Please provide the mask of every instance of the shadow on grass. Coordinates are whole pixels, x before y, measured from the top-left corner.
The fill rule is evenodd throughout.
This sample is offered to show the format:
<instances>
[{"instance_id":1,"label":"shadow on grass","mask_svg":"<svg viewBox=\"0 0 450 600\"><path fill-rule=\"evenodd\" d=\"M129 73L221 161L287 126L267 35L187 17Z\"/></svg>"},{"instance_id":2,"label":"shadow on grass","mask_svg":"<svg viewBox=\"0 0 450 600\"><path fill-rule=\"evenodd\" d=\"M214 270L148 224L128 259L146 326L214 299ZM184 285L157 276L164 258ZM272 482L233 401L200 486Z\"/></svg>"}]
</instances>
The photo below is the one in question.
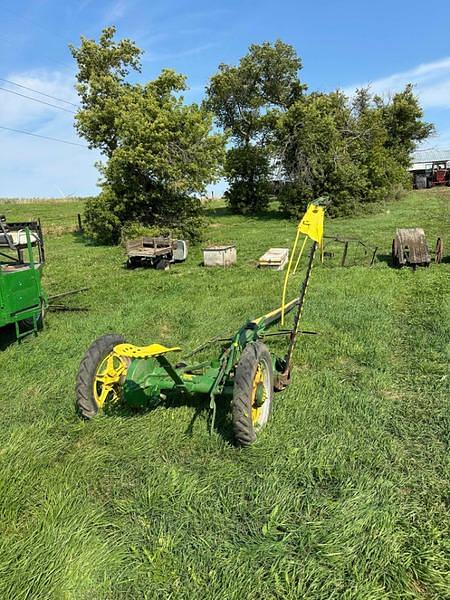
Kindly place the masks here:
<instances>
[{"instance_id":1,"label":"shadow on grass","mask_svg":"<svg viewBox=\"0 0 450 600\"><path fill-rule=\"evenodd\" d=\"M99 242L97 242L90 238L84 233L79 231L72 231L72 237L76 244L77 243L82 244L89 247L95 247L108 246L108 244L103 244Z\"/></svg>"},{"instance_id":2,"label":"shadow on grass","mask_svg":"<svg viewBox=\"0 0 450 600\"><path fill-rule=\"evenodd\" d=\"M264 221L277 220L285 220L289 218L282 212L273 208L268 208L267 210L259 212L255 214L245 214L235 213L227 206L222 206L218 207L206 207L203 209L205 217L212 218L235 217L240 217Z\"/></svg>"},{"instance_id":3,"label":"shadow on grass","mask_svg":"<svg viewBox=\"0 0 450 600\"><path fill-rule=\"evenodd\" d=\"M406 265L403 267L399 267L393 264L392 255L390 254L377 254L376 261L385 263L389 266L395 269L405 268L409 268L414 269L414 265ZM450 264L450 256L444 256L440 264ZM434 266L439 266L439 264L436 264L433 257L429 266L436 265ZM427 268L427 265L417 265L417 268Z\"/></svg>"},{"instance_id":4,"label":"shadow on grass","mask_svg":"<svg viewBox=\"0 0 450 600\"><path fill-rule=\"evenodd\" d=\"M389 266L393 268L398 268L393 264L392 255L390 254L376 254L375 263L378 262L386 263Z\"/></svg>"},{"instance_id":5,"label":"shadow on grass","mask_svg":"<svg viewBox=\"0 0 450 600\"><path fill-rule=\"evenodd\" d=\"M13 343L18 343L16 337L15 329L14 325L8 325L0 328L0 351L5 351L9 346L15 344Z\"/></svg>"},{"instance_id":6,"label":"shadow on grass","mask_svg":"<svg viewBox=\"0 0 450 600\"><path fill-rule=\"evenodd\" d=\"M25 330L22 324L20 324L20 330L21 334L25 334L19 339L17 339L16 334L14 323L0 328L0 352L4 351L10 346L15 344L20 345L27 343L32 340L34 340L36 336L32 329ZM40 331L39 329L36 335L39 335Z\"/></svg>"},{"instance_id":7,"label":"shadow on grass","mask_svg":"<svg viewBox=\"0 0 450 600\"><path fill-rule=\"evenodd\" d=\"M157 408L163 407L167 410L176 410L182 407L186 407L195 408L195 411L184 434L192 438L195 424L200 417L203 420L205 428L209 431L211 423L211 412L209 408L209 396L200 394L186 394L174 392L164 400L156 403L152 406L132 407L123 402L119 404L114 404L104 407L103 411L106 415L117 416L124 418L136 418L148 413ZM219 395L216 399L216 413L214 429L225 441L232 444L234 439L230 414L230 399Z\"/></svg>"}]
</instances>

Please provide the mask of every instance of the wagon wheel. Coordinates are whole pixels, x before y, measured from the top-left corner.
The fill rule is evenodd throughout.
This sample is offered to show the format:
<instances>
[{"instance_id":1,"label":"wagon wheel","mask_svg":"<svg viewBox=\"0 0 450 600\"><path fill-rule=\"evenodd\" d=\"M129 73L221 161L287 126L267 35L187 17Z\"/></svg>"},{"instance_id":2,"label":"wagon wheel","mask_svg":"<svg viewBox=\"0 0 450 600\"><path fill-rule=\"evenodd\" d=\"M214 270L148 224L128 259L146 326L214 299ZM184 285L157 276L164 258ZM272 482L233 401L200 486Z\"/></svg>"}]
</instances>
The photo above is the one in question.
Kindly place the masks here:
<instances>
[{"instance_id":1,"label":"wagon wheel","mask_svg":"<svg viewBox=\"0 0 450 600\"><path fill-rule=\"evenodd\" d=\"M435 253L435 263L439 265L442 261L444 250L443 240L439 237L437 240L436 244Z\"/></svg>"},{"instance_id":2,"label":"wagon wheel","mask_svg":"<svg viewBox=\"0 0 450 600\"><path fill-rule=\"evenodd\" d=\"M392 250L391 254L392 262L392 266L397 267L399 267L400 263L398 255L397 239L396 241L395 237L392 242Z\"/></svg>"},{"instance_id":3,"label":"wagon wheel","mask_svg":"<svg viewBox=\"0 0 450 600\"><path fill-rule=\"evenodd\" d=\"M166 258L163 257L158 260L155 265L155 269L160 270L168 271L170 268L170 261Z\"/></svg>"},{"instance_id":4,"label":"wagon wheel","mask_svg":"<svg viewBox=\"0 0 450 600\"><path fill-rule=\"evenodd\" d=\"M271 412L274 386L272 361L268 348L261 342L257 342L248 345L243 352L236 369L232 405L232 419L235 441L238 446L249 446L255 441L258 434L268 421Z\"/></svg>"},{"instance_id":5,"label":"wagon wheel","mask_svg":"<svg viewBox=\"0 0 450 600\"><path fill-rule=\"evenodd\" d=\"M140 266L140 261L139 257L131 256L127 258L126 267L129 269L133 269Z\"/></svg>"},{"instance_id":6,"label":"wagon wheel","mask_svg":"<svg viewBox=\"0 0 450 600\"><path fill-rule=\"evenodd\" d=\"M116 345L124 342L123 336L115 334L108 334L97 339L89 348L81 361L76 380L76 403L79 411L83 417L90 419L96 415L99 410L107 405L119 402L121 398L121 389L131 360L115 354L113 350Z\"/></svg>"}]
</instances>

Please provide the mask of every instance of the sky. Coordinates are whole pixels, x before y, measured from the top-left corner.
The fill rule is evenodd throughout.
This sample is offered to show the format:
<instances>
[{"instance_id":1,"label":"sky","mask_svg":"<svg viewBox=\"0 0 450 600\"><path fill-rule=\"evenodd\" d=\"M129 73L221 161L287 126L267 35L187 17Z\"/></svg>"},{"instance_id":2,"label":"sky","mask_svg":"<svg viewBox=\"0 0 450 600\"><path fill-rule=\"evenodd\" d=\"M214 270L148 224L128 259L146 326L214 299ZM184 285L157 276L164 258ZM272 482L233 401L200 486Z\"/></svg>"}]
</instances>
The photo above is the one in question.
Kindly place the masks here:
<instances>
[{"instance_id":1,"label":"sky","mask_svg":"<svg viewBox=\"0 0 450 600\"><path fill-rule=\"evenodd\" d=\"M201 101L205 85L220 63L235 64L251 44L280 39L294 46L303 62L300 78L313 90L328 91L339 88L350 94L359 86L370 84L372 91L388 96L411 81L425 111L425 118L436 125L436 135L424 143L426 148L450 148L450 12L445 6L432 8L415 0L380 0L366 3L359 0L324 1L286 0L230 0L221 2L192 0L0 0L2 19L0 37L0 197L59 197L97 194L98 171L94 165L102 156L85 146L84 140L78 138L72 124L78 98L74 89L76 68L68 48L69 43L77 45L81 36L97 39L103 27L114 24L120 37L132 38L144 51L140 81L154 79L162 68L169 67L187 75L190 88L185 95L186 102ZM8 82L14 82L48 95L41 95ZM40 104L17 94L39 98ZM36 136L25 135L16 130L31 132ZM68 143L43 138L56 138Z\"/></svg>"}]
</instances>

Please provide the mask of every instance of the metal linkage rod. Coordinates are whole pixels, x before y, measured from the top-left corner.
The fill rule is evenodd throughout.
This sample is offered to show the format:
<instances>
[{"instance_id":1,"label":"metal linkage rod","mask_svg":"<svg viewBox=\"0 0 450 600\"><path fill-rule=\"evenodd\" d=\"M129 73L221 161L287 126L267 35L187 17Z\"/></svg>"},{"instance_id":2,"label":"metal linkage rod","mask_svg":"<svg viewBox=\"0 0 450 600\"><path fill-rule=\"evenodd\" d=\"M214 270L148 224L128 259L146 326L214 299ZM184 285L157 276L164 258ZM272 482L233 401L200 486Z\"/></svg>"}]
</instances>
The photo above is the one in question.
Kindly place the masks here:
<instances>
[{"instance_id":1,"label":"metal linkage rod","mask_svg":"<svg viewBox=\"0 0 450 600\"><path fill-rule=\"evenodd\" d=\"M310 249L305 277L301 285L297 310L295 314L294 321L290 336L289 344L285 358L285 377L289 376L291 360L296 341L297 336L299 332L299 324L302 312L304 301L313 265L315 253L318 245L316 241L314 241Z\"/></svg>"}]
</instances>

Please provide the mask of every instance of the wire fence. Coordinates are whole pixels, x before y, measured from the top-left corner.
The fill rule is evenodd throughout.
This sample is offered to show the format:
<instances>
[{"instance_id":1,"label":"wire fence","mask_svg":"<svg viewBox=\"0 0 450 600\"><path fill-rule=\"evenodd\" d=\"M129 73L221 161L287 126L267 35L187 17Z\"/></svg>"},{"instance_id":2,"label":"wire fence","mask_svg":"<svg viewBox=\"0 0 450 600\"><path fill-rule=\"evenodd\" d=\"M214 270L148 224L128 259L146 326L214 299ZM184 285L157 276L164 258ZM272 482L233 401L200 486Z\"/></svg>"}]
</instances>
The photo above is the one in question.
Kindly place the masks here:
<instances>
[{"instance_id":1,"label":"wire fence","mask_svg":"<svg viewBox=\"0 0 450 600\"><path fill-rule=\"evenodd\" d=\"M83 231L83 212L85 199L73 198L63 200L53 199L9 199L0 199L0 214L5 216L6 220L11 222L17 221L40 220L44 233L48 235L60 235L64 233L79 231Z\"/></svg>"}]
</instances>

